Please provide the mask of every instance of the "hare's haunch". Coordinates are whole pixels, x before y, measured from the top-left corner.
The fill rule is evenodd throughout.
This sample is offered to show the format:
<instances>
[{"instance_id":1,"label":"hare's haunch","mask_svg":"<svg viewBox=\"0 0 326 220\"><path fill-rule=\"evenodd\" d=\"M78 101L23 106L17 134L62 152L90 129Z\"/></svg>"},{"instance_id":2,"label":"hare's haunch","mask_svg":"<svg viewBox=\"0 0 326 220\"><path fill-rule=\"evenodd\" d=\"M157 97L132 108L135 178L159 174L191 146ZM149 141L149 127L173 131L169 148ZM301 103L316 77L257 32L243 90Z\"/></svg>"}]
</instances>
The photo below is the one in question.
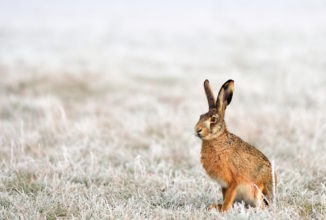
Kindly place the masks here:
<instances>
[{"instance_id":1,"label":"hare's haunch","mask_svg":"<svg viewBox=\"0 0 326 220\"><path fill-rule=\"evenodd\" d=\"M222 188L223 200L223 204L213 204L209 208L215 208L221 211L227 211L235 201L243 201L248 205L262 208L272 202L273 192L273 183L271 163L265 155L253 146L249 144L227 130L224 119L226 107L231 103L234 86L234 80L229 80L224 83L219 92L216 102L208 80L205 80L204 85L206 96L208 101L209 111L201 116L195 127L195 131L198 137L202 139L201 162L208 175L219 183ZM276 181L276 173L275 175L275 183Z\"/></svg>"}]
</instances>

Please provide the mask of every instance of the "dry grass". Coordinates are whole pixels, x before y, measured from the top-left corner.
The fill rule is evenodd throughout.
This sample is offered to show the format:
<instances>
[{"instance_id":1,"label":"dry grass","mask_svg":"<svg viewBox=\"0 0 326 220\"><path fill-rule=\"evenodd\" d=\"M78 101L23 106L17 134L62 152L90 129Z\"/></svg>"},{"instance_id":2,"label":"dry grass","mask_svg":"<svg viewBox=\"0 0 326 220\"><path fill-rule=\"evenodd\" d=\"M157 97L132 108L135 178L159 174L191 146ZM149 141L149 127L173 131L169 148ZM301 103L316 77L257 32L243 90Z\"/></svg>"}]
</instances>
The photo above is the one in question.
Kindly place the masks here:
<instances>
[{"instance_id":1,"label":"dry grass","mask_svg":"<svg viewBox=\"0 0 326 220\"><path fill-rule=\"evenodd\" d=\"M62 27L60 32L50 25L45 29L40 26L24 28L26 24L14 26L1 23L0 32L0 217L7 219L31 218L37 219L75 218L79 219L128 218L201 219L211 218L228 219L326 219L326 74L326 64L323 57L326 51L323 10L322 6L316 13L303 8L305 17L274 24L271 18L267 24L256 23L252 26L241 26L241 16L230 22L224 14L207 24L200 20L195 25L182 21L173 26L148 23L139 30L122 22L121 30L114 26L90 26ZM207 210L208 204L222 200L219 186L207 177L200 164L200 141L193 134L193 128L200 114L208 109L201 82L209 77L216 94L220 85L228 78L235 79L235 95L226 114L226 120L230 130L256 146L274 161L278 175L277 200L275 205L264 210L247 209L239 203L228 213L223 214ZM234 29L222 24L233 24ZM254 19L245 22L250 24Z\"/></svg>"}]
</instances>

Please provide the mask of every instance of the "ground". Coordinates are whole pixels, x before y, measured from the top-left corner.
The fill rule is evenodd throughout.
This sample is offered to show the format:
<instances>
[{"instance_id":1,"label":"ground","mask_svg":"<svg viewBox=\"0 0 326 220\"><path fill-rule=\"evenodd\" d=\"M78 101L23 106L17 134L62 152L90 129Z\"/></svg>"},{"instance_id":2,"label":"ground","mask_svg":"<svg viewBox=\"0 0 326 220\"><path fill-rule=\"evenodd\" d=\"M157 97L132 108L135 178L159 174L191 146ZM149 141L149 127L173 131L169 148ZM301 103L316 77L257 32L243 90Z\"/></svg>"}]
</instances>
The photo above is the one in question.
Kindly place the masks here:
<instances>
[{"instance_id":1,"label":"ground","mask_svg":"<svg viewBox=\"0 0 326 220\"><path fill-rule=\"evenodd\" d=\"M217 5L197 11L192 7L184 9L187 13L179 15L177 11L171 11L171 17L164 18L165 7L159 13L142 11L130 19L120 15L123 7L105 20L75 20L59 21L51 16L41 19L17 21L1 20L0 37L0 217L5 219L26 218L37 219L74 218L79 219L128 218L171 219L204 219L208 218L229 219L326 219L326 56L326 7L324 3L302 6L273 7L264 11L265 5L254 8L245 5L235 8ZM194 126L200 115L208 110L202 82L207 78L216 94L222 83L229 79L235 79L235 87L233 99L226 113L226 122L229 130L255 146L274 162L278 178L276 201L272 206L263 210L245 208L243 204L236 204L229 212L223 214L206 209L211 203L222 202L222 195L218 184L206 175L200 163L200 140L194 136ZM189 19L195 11L198 18Z\"/></svg>"}]
</instances>

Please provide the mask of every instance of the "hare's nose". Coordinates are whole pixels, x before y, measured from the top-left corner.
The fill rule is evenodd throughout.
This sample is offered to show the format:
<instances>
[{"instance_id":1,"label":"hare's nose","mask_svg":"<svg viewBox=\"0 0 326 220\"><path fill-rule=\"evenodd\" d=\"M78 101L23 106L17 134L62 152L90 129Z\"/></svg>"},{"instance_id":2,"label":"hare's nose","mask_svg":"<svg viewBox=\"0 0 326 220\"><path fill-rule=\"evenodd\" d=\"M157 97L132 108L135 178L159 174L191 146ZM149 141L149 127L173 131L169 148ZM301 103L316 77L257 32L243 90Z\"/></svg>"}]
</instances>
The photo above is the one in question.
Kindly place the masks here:
<instances>
[{"instance_id":1,"label":"hare's nose","mask_svg":"<svg viewBox=\"0 0 326 220\"><path fill-rule=\"evenodd\" d=\"M197 132L197 136L199 136L200 138L201 134L202 129L198 129Z\"/></svg>"}]
</instances>

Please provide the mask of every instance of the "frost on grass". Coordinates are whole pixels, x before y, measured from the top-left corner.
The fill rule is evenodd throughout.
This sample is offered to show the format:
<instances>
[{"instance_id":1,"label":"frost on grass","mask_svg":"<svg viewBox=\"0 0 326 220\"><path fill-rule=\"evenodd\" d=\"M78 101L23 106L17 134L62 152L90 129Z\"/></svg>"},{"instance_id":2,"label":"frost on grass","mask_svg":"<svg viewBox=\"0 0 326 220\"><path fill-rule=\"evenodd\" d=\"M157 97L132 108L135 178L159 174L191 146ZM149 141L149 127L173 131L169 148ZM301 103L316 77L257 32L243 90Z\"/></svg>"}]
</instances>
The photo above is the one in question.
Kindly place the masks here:
<instances>
[{"instance_id":1,"label":"frost on grass","mask_svg":"<svg viewBox=\"0 0 326 220\"><path fill-rule=\"evenodd\" d=\"M280 26L268 23L234 29L223 26L227 19L221 15L220 19L213 23L201 22L179 28L147 24L139 30L125 25L120 31L110 26L76 25L73 36L67 27L58 32L51 26L46 30L36 26L30 29L18 26L0 25L0 171L0 217L9 219L20 218L43 219L70 218L86 219L123 218L204 219L208 218L229 219L326 219L326 116L325 61L318 56L326 53L324 25L325 21L316 17L309 17L311 23L284 23ZM229 130L255 145L273 161L278 175L275 204L264 210L245 208L243 204L235 204L229 213L223 214L206 210L211 203L222 202L221 192L217 184L208 178L200 164L200 142L193 134L193 127L201 113L208 111L202 84L205 78L209 78L216 94L221 83L232 77L235 81L234 97L226 115L226 120ZM234 24L243 24L240 18L234 18Z\"/></svg>"}]
</instances>

